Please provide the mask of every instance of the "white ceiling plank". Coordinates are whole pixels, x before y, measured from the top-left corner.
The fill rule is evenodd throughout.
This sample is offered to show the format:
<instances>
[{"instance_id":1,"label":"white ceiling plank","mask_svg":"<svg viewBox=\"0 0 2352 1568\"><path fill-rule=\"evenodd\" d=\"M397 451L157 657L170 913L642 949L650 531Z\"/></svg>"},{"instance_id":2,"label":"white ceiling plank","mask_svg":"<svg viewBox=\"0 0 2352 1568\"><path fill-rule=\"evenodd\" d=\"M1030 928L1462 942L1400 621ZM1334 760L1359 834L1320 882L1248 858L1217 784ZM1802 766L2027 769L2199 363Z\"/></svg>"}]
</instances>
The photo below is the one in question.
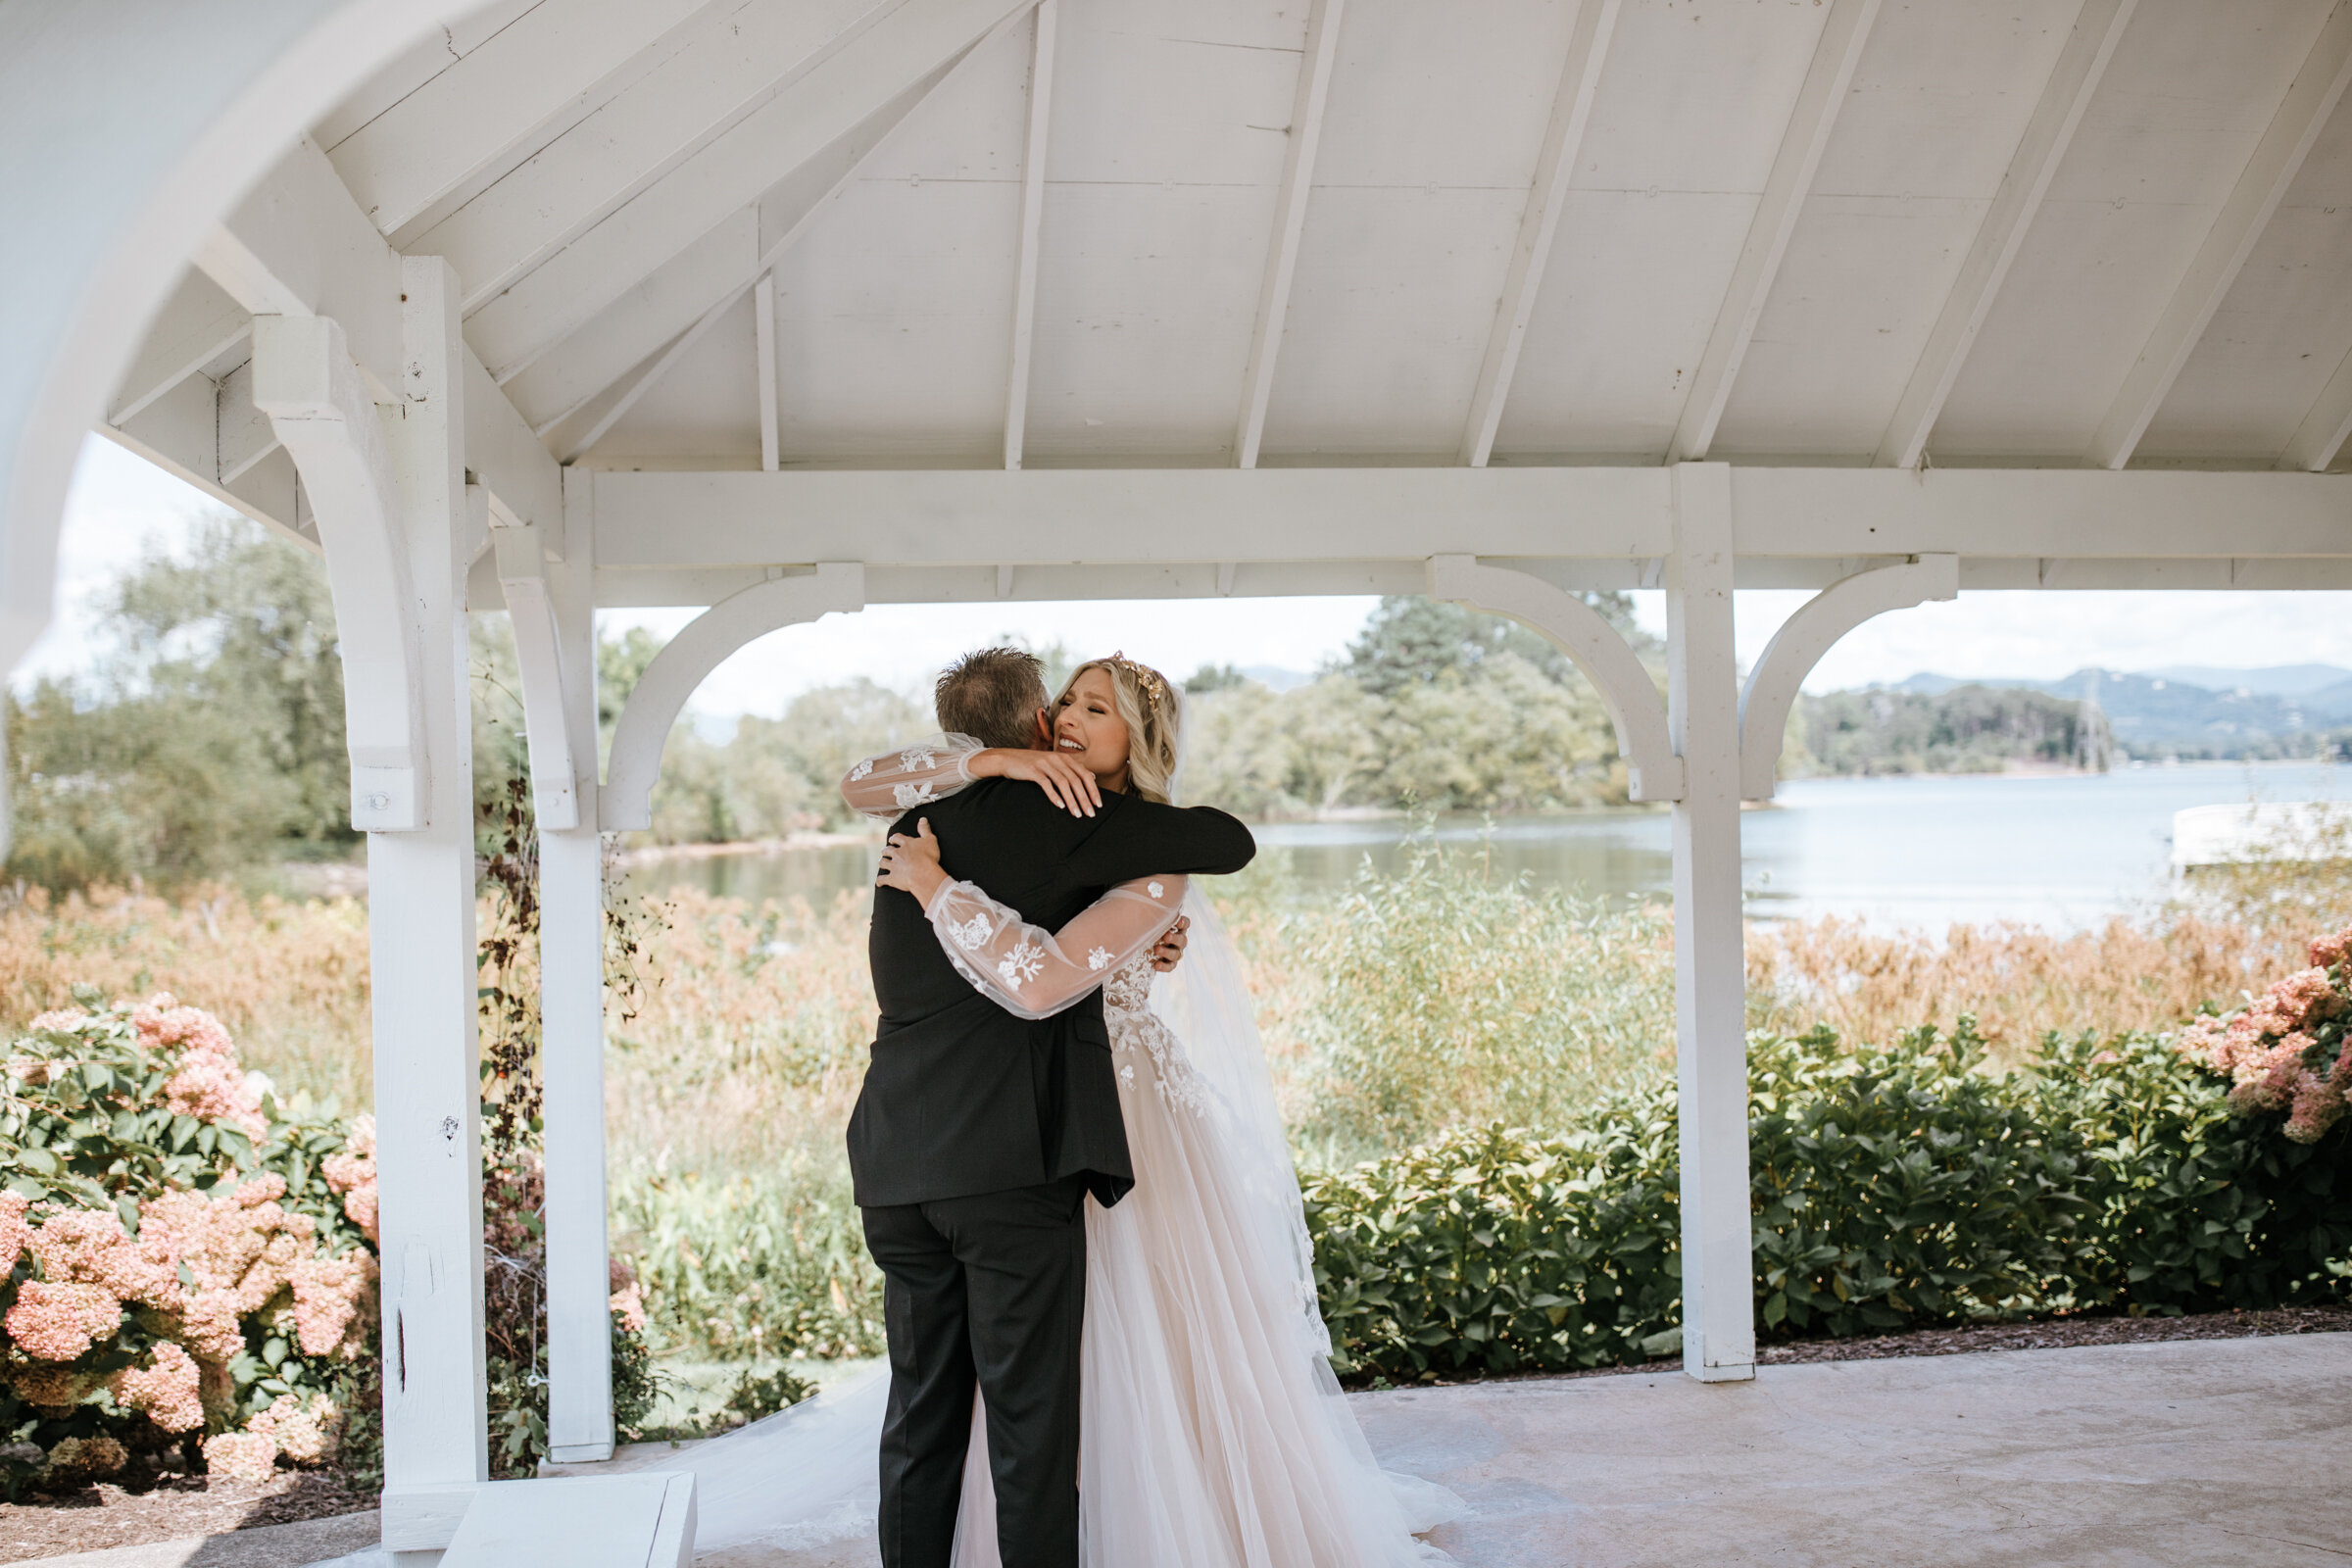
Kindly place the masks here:
<instances>
[{"instance_id":1,"label":"white ceiling plank","mask_svg":"<svg viewBox=\"0 0 2352 1568\"><path fill-rule=\"evenodd\" d=\"M804 162L762 198L757 209L745 209L758 235L772 237L724 283L702 296L702 308L682 324L667 312L692 299L691 282L657 290L644 284L645 310L630 312L629 331L614 338L633 349L642 347L655 331L668 329L672 334L622 371L628 378L582 389L563 414L541 426L542 434L561 430L558 442L569 463L592 447L756 284L861 176L918 107L951 82L981 51L978 45L910 85L816 156ZM614 358L600 345L612 323L602 317L572 334L601 365L612 366ZM1019 21L1017 9L981 41L986 43ZM718 266L740 249L731 237L716 254ZM721 225L732 237L740 218ZM537 371L537 365L516 380L518 385Z\"/></svg>"},{"instance_id":2,"label":"white ceiling plank","mask_svg":"<svg viewBox=\"0 0 2352 1568\"><path fill-rule=\"evenodd\" d=\"M1880 8L1880 0L1834 0L1712 330L1691 381L1667 460L1669 464L1703 459L1709 451L1735 382L1789 243Z\"/></svg>"},{"instance_id":3,"label":"white ceiling plank","mask_svg":"<svg viewBox=\"0 0 2352 1568\"><path fill-rule=\"evenodd\" d=\"M776 334L776 298L773 272L763 272L755 286L756 373L758 378L762 470L776 471L780 466L781 445L778 385L779 367Z\"/></svg>"},{"instance_id":4,"label":"white ceiling plank","mask_svg":"<svg viewBox=\"0 0 2352 1568\"><path fill-rule=\"evenodd\" d=\"M1908 468L1919 465L1936 423L2132 15L2139 0L2083 0L2070 34L1890 419L1874 459L1881 466Z\"/></svg>"},{"instance_id":5,"label":"white ceiling plank","mask_svg":"<svg viewBox=\"0 0 2352 1568\"><path fill-rule=\"evenodd\" d=\"M253 401L254 365L249 359L218 383L216 412L217 447L216 480L224 486L232 483L280 445L277 433L270 418Z\"/></svg>"},{"instance_id":6,"label":"white ceiling plank","mask_svg":"<svg viewBox=\"0 0 2352 1568\"><path fill-rule=\"evenodd\" d=\"M1013 316L1004 435L1004 464L1010 470L1022 466L1031 365L1054 55L1059 0L1040 0L1033 14L1033 34Z\"/></svg>"},{"instance_id":7,"label":"white ceiling plank","mask_svg":"<svg viewBox=\"0 0 2352 1568\"><path fill-rule=\"evenodd\" d=\"M722 16L734 6L710 0L564 0L535 7L366 123L332 149L329 156L359 204L383 233L392 234L426 216L461 192L477 170L494 165L502 173L615 94L608 79L676 51L678 33L707 9Z\"/></svg>"},{"instance_id":8,"label":"white ceiling plank","mask_svg":"<svg viewBox=\"0 0 2352 1568\"><path fill-rule=\"evenodd\" d=\"M746 206L702 236L544 355L503 383L520 411L542 434L558 425L706 314L714 300L726 297L757 272L760 253L759 211Z\"/></svg>"},{"instance_id":9,"label":"white ceiling plank","mask_svg":"<svg viewBox=\"0 0 2352 1568\"><path fill-rule=\"evenodd\" d=\"M2086 460L2097 467L2120 468L2129 462L2346 89L2352 82L2352 0L2338 0L2295 75L2269 125L2169 300L2093 438Z\"/></svg>"},{"instance_id":10,"label":"white ceiling plank","mask_svg":"<svg viewBox=\"0 0 2352 1568\"><path fill-rule=\"evenodd\" d=\"M1213 593L1221 564L1425 560L1442 534L1444 549L1493 560L1578 558L1637 564L1672 551L1671 469L1641 466L1095 469L993 469L598 472L594 558L602 570L754 567L840 559L898 565L1019 568L1022 585L1051 565L1200 564L1202 595ZM2352 475L2081 468L1908 470L1739 465L1731 467L1735 547L1740 558L1787 558L1842 564L1921 553L1956 554L1966 561L2060 559L2088 562L2352 559Z\"/></svg>"},{"instance_id":11,"label":"white ceiling plank","mask_svg":"<svg viewBox=\"0 0 2352 1568\"><path fill-rule=\"evenodd\" d=\"M2323 472L2331 466L2352 437L2352 352L2348 352L2278 461L2278 468Z\"/></svg>"},{"instance_id":12,"label":"white ceiling plank","mask_svg":"<svg viewBox=\"0 0 2352 1568\"><path fill-rule=\"evenodd\" d=\"M457 63L519 18L551 0L500 0L448 23L412 46L338 105L313 127L313 138L330 153L344 140Z\"/></svg>"},{"instance_id":13,"label":"white ceiling plank","mask_svg":"<svg viewBox=\"0 0 2352 1568\"><path fill-rule=\"evenodd\" d=\"M753 0L731 16L729 26L692 43L444 219L419 233L401 231L405 251L444 255L459 271L469 311L511 284L801 79L811 69L909 0Z\"/></svg>"},{"instance_id":14,"label":"white ceiling plank","mask_svg":"<svg viewBox=\"0 0 2352 1568\"><path fill-rule=\"evenodd\" d=\"M1583 0L1472 400L1462 441L1461 461L1473 468L1487 466L1544 275L1623 0Z\"/></svg>"},{"instance_id":15,"label":"white ceiling plank","mask_svg":"<svg viewBox=\"0 0 2352 1568\"><path fill-rule=\"evenodd\" d=\"M745 118L471 314L466 337L502 380L529 363L734 211L756 201L771 186L959 59L1008 18L1024 14L1032 0L909 0L799 78L792 88Z\"/></svg>"},{"instance_id":16,"label":"white ceiling plank","mask_svg":"<svg viewBox=\"0 0 2352 1568\"><path fill-rule=\"evenodd\" d=\"M252 314L211 281L202 271L190 269L154 322L109 407L108 423L122 424L187 377L196 373L250 332Z\"/></svg>"},{"instance_id":17,"label":"white ceiling plank","mask_svg":"<svg viewBox=\"0 0 2352 1568\"><path fill-rule=\"evenodd\" d=\"M1242 408L1235 443L1236 466L1247 469L1256 466L1283 330L1294 280L1346 0L1312 0L1275 211L1274 238L1268 256L1244 380Z\"/></svg>"}]
</instances>

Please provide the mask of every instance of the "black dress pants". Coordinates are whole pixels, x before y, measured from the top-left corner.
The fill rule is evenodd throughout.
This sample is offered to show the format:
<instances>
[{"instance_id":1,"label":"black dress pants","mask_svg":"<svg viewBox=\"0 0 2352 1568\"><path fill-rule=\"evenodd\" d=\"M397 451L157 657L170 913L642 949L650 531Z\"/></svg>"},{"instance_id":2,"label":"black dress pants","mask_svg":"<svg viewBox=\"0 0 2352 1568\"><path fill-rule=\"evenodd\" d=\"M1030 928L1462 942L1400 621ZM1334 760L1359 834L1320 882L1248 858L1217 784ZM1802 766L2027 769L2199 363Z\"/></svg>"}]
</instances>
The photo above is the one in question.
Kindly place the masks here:
<instances>
[{"instance_id":1,"label":"black dress pants","mask_svg":"<svg viewBox=\"0 0 2352 1568\"><path fill-rule=\"evenodd\" d=\"M977 1385L985 1398L989 1449L998 1507L1000 1551L1005 1568L1077 1568L1081 1342L1086 1265L1083 1180L1074 1176L1053 1184L915 1204L863 1208L868 1248L886 1277L885 1307L892 1384L880 1447L879 1536L884 1568L949 1568Z\"/></svg>"}]
</instances>

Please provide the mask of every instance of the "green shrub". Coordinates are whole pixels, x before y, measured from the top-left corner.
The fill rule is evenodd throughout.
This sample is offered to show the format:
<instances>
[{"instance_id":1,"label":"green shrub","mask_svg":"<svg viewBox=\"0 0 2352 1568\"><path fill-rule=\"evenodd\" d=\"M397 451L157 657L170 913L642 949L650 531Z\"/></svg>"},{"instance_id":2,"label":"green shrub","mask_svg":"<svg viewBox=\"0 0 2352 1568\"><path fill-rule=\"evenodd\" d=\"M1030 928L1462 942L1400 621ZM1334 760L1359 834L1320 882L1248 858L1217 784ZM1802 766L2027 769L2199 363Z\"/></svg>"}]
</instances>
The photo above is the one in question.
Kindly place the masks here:
<instances>
[{"instance_id":1,"label":"green shrub","mask_svg":"<svg viewBox=\"0 0 2352 1568\"><path fill-rule=\"evenodd\" d=\"M714 1179L638 1169L615 1181L612 1209L647 1294L648 1331L662 1354L715 1360L745 1360L798 1354L824 1358L878 1354L883 1347L881 1276L865 1251L858 1211L850 1200L846 1173L812 1160L786 1160L760 1175Z\"/></svg>"},{"instance_id":2,"label":"green shrub","mask_svg":"<svg viewBox=\"0 0 2352 1568\"><path fill-rule=\"evenodd\" d=\"M1947 1040L1925 1028L1883 1051L1850 1054L1828 1030L1750 1043L1750 1137L1758 1326L1767 1337L1867 1332L2093 1309L2163 1313L2340 1298L2352 1263L2352 1122L2308 1145L2279 1138L2275 1117L2230 1119L2222 1086L2155 1039L2048 1041L2029 1070L1997 1074L1968 1023ZM1342 1372L1396 1381L1632 1362L1679 1346L1679 1166L1674 1093L1665 1087L1603 1096L1549 1137L1490 1126L1305 1184L1322 1301Z\"/></svg>"}]
</instances>

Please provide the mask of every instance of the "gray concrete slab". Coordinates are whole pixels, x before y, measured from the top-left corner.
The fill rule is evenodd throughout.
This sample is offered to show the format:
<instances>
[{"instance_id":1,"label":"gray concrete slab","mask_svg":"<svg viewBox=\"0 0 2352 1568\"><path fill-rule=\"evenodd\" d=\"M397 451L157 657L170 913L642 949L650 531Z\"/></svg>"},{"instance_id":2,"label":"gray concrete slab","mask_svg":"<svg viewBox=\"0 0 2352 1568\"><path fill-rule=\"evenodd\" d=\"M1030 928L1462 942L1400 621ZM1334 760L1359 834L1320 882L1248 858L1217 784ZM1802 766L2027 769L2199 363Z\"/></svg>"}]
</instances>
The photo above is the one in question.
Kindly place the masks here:
<instances>
[{"instance_id":1,"label":"gray concrete slab","mask_svg":"<svg viewBox=\"0 0 2352 1568\"><path fill-rule=\"evenodd\" d=\"M1670 1568L1739 1564L1963 1568L2062 1564L2095 1568L2342 1564L2352 1557L2352 1493L2341 1456L2352 1434L2352 1335L2320 1335L1766 1367L1753 1384L1704 1386L1673 1373L1362 1395L1355 1403L1386 1464L1446 1482L1478 1511L1431 1538L1469 1568Z\"/></svg>"},{"instance_id":2,"label":"gray concrete slab","mask_svg":"<svg viewBox=\"0 0 2352 1568\"><path fill-rule=\"evenodd\" d=\"M1767 1367L1752 1384L1702 1386L1675 1372L1366 1394L1352 1398L1383 1463L1450 1485L1477 1512L1431 1538L1466 1568L2301 1568L2352 1559L2352 1335L2130 1345ZM870 1539L801 1553L745 1546L700 1558L700 1568L871 1568L879 1558Z\"/></svg>"},{"instance_id":3,"label":"gray concrete slab","mask_svg":"<svg viewBox=\"0 0 2352 1568\"><path fill-rule=\"evenodd\" d=\"M300 1568L318 1559L372 1547L380 1536L379 1513L373 1509L340 1516L253 1528L221 1534L37 1559L44 1568Z\"/></svg>"}]
</instances>

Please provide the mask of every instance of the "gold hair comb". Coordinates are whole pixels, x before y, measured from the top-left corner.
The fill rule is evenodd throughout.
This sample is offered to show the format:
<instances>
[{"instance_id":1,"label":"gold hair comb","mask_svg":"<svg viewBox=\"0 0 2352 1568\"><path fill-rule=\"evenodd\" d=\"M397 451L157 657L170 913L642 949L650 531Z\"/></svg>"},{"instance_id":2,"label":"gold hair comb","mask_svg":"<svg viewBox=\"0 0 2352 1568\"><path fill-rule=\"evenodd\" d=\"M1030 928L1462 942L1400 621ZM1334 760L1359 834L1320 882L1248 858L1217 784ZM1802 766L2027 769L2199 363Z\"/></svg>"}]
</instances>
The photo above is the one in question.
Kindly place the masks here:
<instances>
[{"instance_id":1,"label":"gold hair comb","mask_svg":"<svg viewBox=\"0 0 2352 1568\"><path fill-rule=\"evenodd\" d=\"M1146 665L1128 659L1118 650L1102 662L1117 666L1132 676L1142 691L1149 706L1155 713L1160 711L1165 691L1164 679L1158 672Z\"/></svg>"}]
</instances>

